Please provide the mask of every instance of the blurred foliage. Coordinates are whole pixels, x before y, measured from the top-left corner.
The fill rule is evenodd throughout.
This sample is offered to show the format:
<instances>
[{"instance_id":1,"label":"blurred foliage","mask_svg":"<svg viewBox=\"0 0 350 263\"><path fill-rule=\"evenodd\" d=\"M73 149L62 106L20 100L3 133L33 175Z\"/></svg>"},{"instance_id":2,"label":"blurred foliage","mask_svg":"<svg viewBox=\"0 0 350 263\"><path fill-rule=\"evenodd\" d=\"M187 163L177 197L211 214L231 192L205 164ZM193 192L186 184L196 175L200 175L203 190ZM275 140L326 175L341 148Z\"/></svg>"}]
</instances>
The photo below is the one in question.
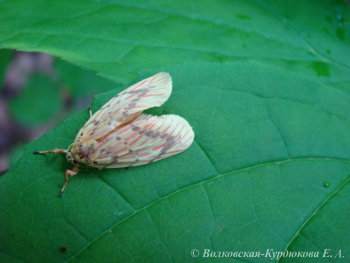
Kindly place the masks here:
<instances>
[{"instance_id":1,"label":"blurred foliage","mask_svg":"<svg viewBox=\"0 0 350 263\"><path fill-rule=\"evenodd\" d=\"M55 68L57 72L57 75L67 89L71 93L74 98L79 97L95 94L108 91L116 88L121 85L119 85L105 78L99 76L94 72L90 70L84 69L61 59L55 59Z\"/></svg>"},{"instance_id":2,"label":"blurred foliage","mask_svg":"<svg viewBox=\"0 0 350 263\"><path fill-rule=\"evenodd\" d=\"M23 145L19 144L12 148L9 154L9 158L8 156L10 167L11 167L22 157L24 153L24 149Z\"/></svg>"},{"instance_id":3,"label":"blurred foliage","mask_svg":"<svg viewBox=\"0 0 350 263\"><path fill-rule=\"evenodd\" d=\"M7 69L12 58L13 50L9 49L0 49L0 91L1 91L3 84L3 79L5 75Z\"/></svg>"},{"instance_id":4,"label":"blurred foliage","mask_svg":"<svg viewBox=\"0 0 350 263\"><path fill-rule=\"evenodd\" d=\"M40 74L36 74L32 76L32 79L26 84L21 95L11 100L9 104L9 108L15 119L21 123L28 125L37 125L42 124L55 117L59 113L62 106L62 99L56 84L48 77Z\"/></svg>"}]
</instances>

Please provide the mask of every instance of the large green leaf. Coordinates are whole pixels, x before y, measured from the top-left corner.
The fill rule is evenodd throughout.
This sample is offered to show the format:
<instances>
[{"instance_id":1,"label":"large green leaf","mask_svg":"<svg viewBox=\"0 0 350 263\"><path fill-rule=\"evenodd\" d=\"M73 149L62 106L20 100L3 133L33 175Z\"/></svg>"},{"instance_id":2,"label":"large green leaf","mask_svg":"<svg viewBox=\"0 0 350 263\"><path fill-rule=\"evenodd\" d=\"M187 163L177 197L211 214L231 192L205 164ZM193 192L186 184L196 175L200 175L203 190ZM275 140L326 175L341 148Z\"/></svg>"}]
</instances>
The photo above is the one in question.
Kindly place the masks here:
<instances>
[{"instance_id":1,"label":"large green leaf","mask_svg":"<svg viewBox=\"0 0 350 263\"><path fill-rule=\"evenodd\" d=\"M187 2L181 1L130 1L90 2L83 5L76 1L53 1L48 3L37 1L5 1L0 4L0 23L4 25L0 32L0 45L16 49L45 51L94 70L101 75L129 84L160 71L168 71L173 78L174 91L165 106L147 111L153 114L178 114L187 119L193 127L196 136L194 144L182 154L148 165L127 169L96 170L87 168L71 179L62 199L57 197L63 182L63 171L71 166L62 155L34 156L31 151L68 147L88 117L87 111L64 122L61 126L25 147L24 157L1 179L0 193L3 198L0 207L1 262L168 262L215 261L223 258L203 258L205 249L213 251L266 253L270 251L319 252L318 258L281 258L278 262L345 262L350 254L350 188L350 160L349 25L349 8L344 1L265 1L214 1ZM96 96L93 112L123 88ZM271 255L252 258L245 256L230 261L271 262ZM326 248L333 257L322 257ZM334 258L340 250L344 258ZM61 247L68 248L64 254Z\"/></svg>"},{"instance_id":2,"label":"large green leaf","mask_svg":"<svg viewBox=\"0 0 350 263\"><path fill-rule=\"evenodd\" d=\"M323 80L343 87L342 81L349 81L349 8L345 0L324 0L320 1L304 0L297 1L253 0L247 1L203 0L198 2L173 0L134 0L130 1L116 0L85 1L77 0L59 0L47 2L43 0L7 0L0 4L0 46L31 51L42 51L59 56L74 63L94 70L100 74L121 82L128 82L135 78L136 73L146 68L156 70L173 65L180 65L186 61L213 61L217 62L253 59L282 66L309 76L318 76Z\"/></svg>"},{"instance_id":3,"label":"large green leaf","mask_svg":"<svg viewBox=\"0 0 350 263\"><path fill-rule=\"evenodd\" d=\"M342 250L345 255L350 252L349 205L350 140L349 131L350 96L333 88L303 77L259 64L238 62L219 64L188 64L169 69L174 81L174 92L163 108L148 111L149 113L178 114L187 119L194 128L196 136L194 144L182 154L149 165L132 168L103 170L84 169L70 181L63 197L59 198L58 193L63 181L63 171L71 167L62 155L40 156L32 155L32 151L59 148L68 148L79 129L89 117L87 111L69 120L59 127L26 147L24 156L2 180L0 193L3 197L1 203L2 257L8 261L16 259L26 262L109 262L192 261L191 250L198 249L202 255L205 248L218 251L280 251L286 248L291 251L319 251L322 255L323 249ZM93 108L94 112L118 91L97 96ZM60 255L59 249L65 245L69 251ZM262 256L252 262L271 261Z\"/></svg>"}]
</instances>

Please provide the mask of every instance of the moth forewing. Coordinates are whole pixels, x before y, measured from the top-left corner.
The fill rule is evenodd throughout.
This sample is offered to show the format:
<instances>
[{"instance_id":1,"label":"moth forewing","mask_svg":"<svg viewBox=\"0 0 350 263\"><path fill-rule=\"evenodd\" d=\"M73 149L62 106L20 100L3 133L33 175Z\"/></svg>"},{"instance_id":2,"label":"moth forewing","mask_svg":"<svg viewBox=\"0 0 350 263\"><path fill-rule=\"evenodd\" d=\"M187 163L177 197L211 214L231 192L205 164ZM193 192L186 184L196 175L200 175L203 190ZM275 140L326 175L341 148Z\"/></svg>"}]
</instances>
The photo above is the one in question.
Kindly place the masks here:
<instances>
[{"instance_id":1,"label":"moth forewing","mask_svg":"<svg viewBox=\"0 0 350 263\"><path fill-rule=\"evenodd\" d=\"M172 81L170 75L162 72L137 83L115 96L98 110L87 122L80 130L73 145L90 139L99 140L114 130L118 129L121 126L131 122L145 110L154 107L161 106L170 96L172 89Z\"/></svg>"},{"instance_id":2,"label":"moth forewing","mask_svg":"<svg viewBox=\"0 0 350 263\"><path fill-rule=\"evenodd\" d=\"M68 175L73 176L78 173L78 165L83 164L100 169L105 168L116 168L136 166L153 162L174 155L183 151L189 147L193 141L194 135L191 127L186 120L179 116L175 115L152 116L140 113L144 110L162 105L170 96L172 89L172 81L170 75L162 72L137 83L115 96L102 107L93 116L90 109L90 118L80 130L71 146L68 150L64 150L56 149L51 151L33 152L37 154L54 153L62 153L66 154L67 160L74 164L73 170L65 170L65 183L60 193L60 197L68 183Z\"/></svg>"}]
</instances>

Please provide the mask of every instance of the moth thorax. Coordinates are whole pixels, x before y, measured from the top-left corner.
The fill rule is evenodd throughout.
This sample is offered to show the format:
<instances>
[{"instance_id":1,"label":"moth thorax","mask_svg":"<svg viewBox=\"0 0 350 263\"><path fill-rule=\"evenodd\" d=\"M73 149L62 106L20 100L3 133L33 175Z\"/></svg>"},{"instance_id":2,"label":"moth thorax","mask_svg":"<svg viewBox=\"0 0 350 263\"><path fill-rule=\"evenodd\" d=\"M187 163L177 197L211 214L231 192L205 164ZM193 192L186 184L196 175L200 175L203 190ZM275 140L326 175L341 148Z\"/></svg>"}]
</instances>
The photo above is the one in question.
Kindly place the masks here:
<instances>
[{"instance_id":1,"label":"moth thorax","mask_svg":"<svg viewBox=\"0 0 350 263\"><path fill-rule=\"evenodd\" d=\"M74 159L74 158L71 152L67 152L66 157L69 162L73 163Z\"/></svg>"},{"instance_id":2,"label":"moth thorax","mask_svg":"<svg viewBox=\"0 0 350 263\"><path fill-rule=\"evenodd\" d=\"M73 157L75 161L80 162L88 162L88 161L94 153L98 145L98 142L94 140L89 140L73 146L71 152Z\"/></svg>"}]
</instances>

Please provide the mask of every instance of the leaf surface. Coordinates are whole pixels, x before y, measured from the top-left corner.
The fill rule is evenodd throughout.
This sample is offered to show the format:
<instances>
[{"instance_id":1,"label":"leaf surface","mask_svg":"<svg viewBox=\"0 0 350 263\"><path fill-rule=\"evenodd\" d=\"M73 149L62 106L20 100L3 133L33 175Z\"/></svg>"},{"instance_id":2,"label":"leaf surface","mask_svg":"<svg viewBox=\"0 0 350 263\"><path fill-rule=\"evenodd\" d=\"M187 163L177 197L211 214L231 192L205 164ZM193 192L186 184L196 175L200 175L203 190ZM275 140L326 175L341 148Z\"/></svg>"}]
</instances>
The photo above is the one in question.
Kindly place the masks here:
<instances>
[{"instance_id":1,"label":"leaf surface","mask_svg":"<svg viewBox=\"0 0 350 263\"><path fill-rule=\"evenodd\" d=\"M310 76L314 76L344 88L342 81L349 82L349 8L347 2L342 0L320 1L303 0L297 2L290 0L282 3L271 0L236 1L231 3L225 1L207 0L194 4L184 1L155 0L151 1L131 0L133 1L113 0L83 2L79 0L60 0L51 2L31 0L25 2L18 0L2 1L0 8L0 46L30 51L43 51L63 58L83 67L91 69L102 75L122 83L128 83L134 79L137 73L147 68L156 71L169 66L180 65L185 62L207 61L218 62L244 60L253 60L276 65Z\"/></svg>"},{"instance_id":2,"label":"leaf surface","mask_svg":"<svg viewBox=\"0 0 350 263\"><path fill-rule=\"evenodd\" d=\"M345 259L334 257L340 251L346 258L350 253L349 203L350 157L349 30L349 8L344 1L238 1L233 4L222 1L202 1L195 4L180 1L129 1L91 2L81 5L79 1L24 2L12 1L1 2L0 21L8 21L0 34L0 45L7 47L48 52L122 83L132 84L160 71L169 72L173 79L174 92L164 106L146 111L151 114L177 114L189 121L195 133L195 143L181 154L152 164L128 169L108 169L100 171L86 168L70 180L63 197L58 199L58 193L63 184L63 172L72 167L61 155L36 156L31 151L69 147L80 128L87 120L89 114L85 112L64 122L61 126L25 147L24 155L11 171L1 178L0 193L3 198L0 204L1 261L12 262L175 262L215 261L219 259L203 257L205 249L212 251L243 251L266 254L268 249L275 251L313 251L320 254L315 258L280 258L277 262L341 262ZM92 107L94 112L123 88L98 95ZM262 256L229 260L235 262L271 262L271 256ZM330 249L331 258L322 257L325 249ZM192 249L199 249L199 258L191 255ZM25 10L23 20L13 19ZM60 247L68 247L64 254Z\"/></svg>"}]
</instances>

